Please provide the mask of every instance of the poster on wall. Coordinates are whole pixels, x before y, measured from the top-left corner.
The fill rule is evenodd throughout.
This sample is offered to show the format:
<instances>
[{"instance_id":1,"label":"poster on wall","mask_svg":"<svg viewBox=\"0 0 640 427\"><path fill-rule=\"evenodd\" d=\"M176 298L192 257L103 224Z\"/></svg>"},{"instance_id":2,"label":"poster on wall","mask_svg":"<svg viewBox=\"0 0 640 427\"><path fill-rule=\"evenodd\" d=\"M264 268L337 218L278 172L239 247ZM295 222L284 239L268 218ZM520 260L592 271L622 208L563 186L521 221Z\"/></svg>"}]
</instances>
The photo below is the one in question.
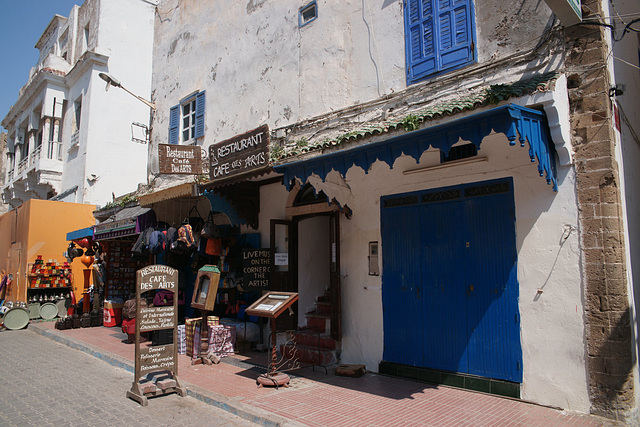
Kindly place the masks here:
<instances>
[{"instance_id":1,"label":"poster on wall","mask_svg":"<svg viewBox=\"0 0 640 427\"><path fill-rule=\"evenodd\" d=\"M270 248L264 248L262 249L243 249L242 253L243 267L243 288L245 291L266 290L270 289Z\"/></svg>"}]
</instances>

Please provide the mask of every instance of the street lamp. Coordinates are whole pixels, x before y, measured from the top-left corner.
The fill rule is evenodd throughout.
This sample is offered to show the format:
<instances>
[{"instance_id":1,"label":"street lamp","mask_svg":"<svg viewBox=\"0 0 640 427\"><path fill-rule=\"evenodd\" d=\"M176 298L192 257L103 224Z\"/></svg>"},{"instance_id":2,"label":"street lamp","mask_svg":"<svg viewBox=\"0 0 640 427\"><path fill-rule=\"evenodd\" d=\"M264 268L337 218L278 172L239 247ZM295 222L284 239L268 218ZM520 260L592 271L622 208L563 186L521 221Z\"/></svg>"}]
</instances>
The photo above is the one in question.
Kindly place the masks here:
<instances>
[{"instance_id":1,"label":"street lamp","mask_svg":"<svg viewBox=\"0 0 640 427\"><path fill-rule=\"evenodd\" d=\"M107 82L107 86L106 86L105 90L108 90L111 85L118 87L122 89L144 103L148 106L154 111L156 110L155 104L135 94L129 90L122 86L121 82L116 79L112 76L106 73L101 72L99 75L100 78Z\"/></svg>"}]
</instances>

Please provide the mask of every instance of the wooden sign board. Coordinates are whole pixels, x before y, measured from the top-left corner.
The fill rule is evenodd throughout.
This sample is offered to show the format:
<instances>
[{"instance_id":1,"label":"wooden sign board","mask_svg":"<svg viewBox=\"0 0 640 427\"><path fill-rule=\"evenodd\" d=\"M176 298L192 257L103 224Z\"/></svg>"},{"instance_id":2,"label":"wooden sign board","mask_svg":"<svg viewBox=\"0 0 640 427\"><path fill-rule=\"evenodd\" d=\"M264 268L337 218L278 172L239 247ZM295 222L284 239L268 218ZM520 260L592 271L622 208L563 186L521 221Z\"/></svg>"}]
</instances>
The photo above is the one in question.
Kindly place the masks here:
<instances>
[{"instance_id":1,"label":"wooden sign board","mask_svg":"<svg viewBox=\"0 0 640 427\"><path fill-rule=\"evenodd\" d=\"M131 390L127 391L127 397L134 399L144 406L148 405L147 398L172 393L177 393L182 396L186 396L186 389L181 386L178 380L177 347L177 323L178 299L176 294L178 290L178 270L164 265L151 265L137 271L136 292L136 322L135 345L135 367L134 380ZM143 293L155 290L164 290L174 292L173 304L168 306L148 307L141 307L141 300ZM140 332L164 330L173 329L173 344L141 347Z\"/></svg>"},{"instance_id":2,"label":"wooden sign board","mask_svg":"<svg viewBox=\"0 0 640 427\"><path fill-rule=\"evenodd\" d=\"M152 347L142 348L140 352L140 364L141 374L145 375L151 372L167 370L174 373L177 369L176 360L173 356L175 350L174 348L174 344L168 344L166 345L156 346Z\"/></svg>"},{"instance_id":3,"label":"wooden sign board","mask_svg":"<svg viewBox=\"0 0 640 427\"><path fill-rule=\"evenodd\" d=\"M209 311L213 310L215 304L219 282L220 272L217 266L213 265L205 265L198 271L191 306L197 309Z\"/></svg>"},{"instance_id":4,"label":"wooden sign board","mask_svg":"<svg viewBox=\"0 0 640 427\"><path fill-rule=\"evenodd\" d=\"M220 179L268 167L269 161L269 129L266 124L260 127L216 144L212 144L209 148L209 172L211 180Z\"/></svg>"},{"instance_id":5,"label":"wooden sign board","mask_svg":"<svg viewBox=\"0 0 640 427\"><path fill-rule=\"evenodd\" d=\"M270 248L264 249L244 249L242 253L243 268L242 281L244 291L265 290L269 290L270 286L271 261L270 260Z\"/></svg>"},{"instance_id":6,"label":"wooden sign board","mask_svg":"<svg viewBox=\"0 0 640 427\"><path fill-rule=\"evenodd\" d=\"M158 307L141 307L138 315L136 319L137 326L139 327L141 332L169 329L173 329L176 325L176 320L177 314L174 306L160 306Z\"/></svg>"},{"instance_id":7,"label":"wooden sign board","mask_svg":"<svg viewBox=\"0 0 640 427\"><path fill-rule=\"evenodd\" d=\"M246 314L260 317L275 318L281 314L295 302L298 300L298 293L274 291L270 291L254 302L251 306L246 309Z\"/></svg>"},{"instance_id":8,"label":"wooden sign board","mask_svg":"<svg viewBox=\"0 0 640 427\"><path fill-rule=\"evenodd\" d=\"M163 174L186 174L199 175L203 173L202 162L202 151L201 147L193 145L159 144L158 150L159 168L159 172Z\"/></svg>"}]
</instances>

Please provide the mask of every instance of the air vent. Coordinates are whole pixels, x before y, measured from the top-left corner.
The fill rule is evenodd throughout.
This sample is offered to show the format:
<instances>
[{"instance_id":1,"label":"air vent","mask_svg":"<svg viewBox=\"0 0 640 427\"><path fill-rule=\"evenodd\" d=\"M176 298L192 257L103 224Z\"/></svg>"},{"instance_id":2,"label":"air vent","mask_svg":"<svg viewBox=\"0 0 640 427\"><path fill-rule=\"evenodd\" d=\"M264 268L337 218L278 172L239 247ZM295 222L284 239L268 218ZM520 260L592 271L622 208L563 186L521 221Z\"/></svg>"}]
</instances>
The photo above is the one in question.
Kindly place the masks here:
<instances>
[{"instance_id":1,"label":"air vent","mask_svg":"<svg viewBox=\"0 0 640 427\"><path fill-rule=\"evenodd\" d=\"M471 143L452 147L447 155L444 154L444 152L441 152L441 163L444 163L453 161L472 157L477 156L477 149L474 143Z\"/></svg>"}]
</instances>

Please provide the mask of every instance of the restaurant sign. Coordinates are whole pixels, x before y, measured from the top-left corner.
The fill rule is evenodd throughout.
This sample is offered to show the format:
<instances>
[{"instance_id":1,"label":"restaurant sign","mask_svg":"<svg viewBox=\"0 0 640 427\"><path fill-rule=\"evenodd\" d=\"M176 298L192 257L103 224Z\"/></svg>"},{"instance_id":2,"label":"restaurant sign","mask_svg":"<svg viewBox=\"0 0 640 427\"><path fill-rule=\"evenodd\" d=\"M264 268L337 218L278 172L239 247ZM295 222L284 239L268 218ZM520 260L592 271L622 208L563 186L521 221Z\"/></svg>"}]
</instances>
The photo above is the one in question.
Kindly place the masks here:
<instances>
[{"instance_id":1,"label":"restaurant sign","mask_svg":"<svg viewBox=\"0 0 640 427\"><path fill-rule=\"evenodd\" d=\"M224 178L241 174L247 172L260 169L267 166L269 161L269 130L266 124L261 127L216 144L209 146L210 172L210 179L212 180Z\"/></svg>"},{"instance_id":2,"label":"restaurant sign","mask_svg":"<svg viewBox=\"0 0 640 427\"><path fill-rule=\"evenodd\" d=\"M187 174L198 175L203 173L202 168L202 160L201 147L192 145L159 144L159 172L163 174Z\"/></svg>"}]
</instances>

